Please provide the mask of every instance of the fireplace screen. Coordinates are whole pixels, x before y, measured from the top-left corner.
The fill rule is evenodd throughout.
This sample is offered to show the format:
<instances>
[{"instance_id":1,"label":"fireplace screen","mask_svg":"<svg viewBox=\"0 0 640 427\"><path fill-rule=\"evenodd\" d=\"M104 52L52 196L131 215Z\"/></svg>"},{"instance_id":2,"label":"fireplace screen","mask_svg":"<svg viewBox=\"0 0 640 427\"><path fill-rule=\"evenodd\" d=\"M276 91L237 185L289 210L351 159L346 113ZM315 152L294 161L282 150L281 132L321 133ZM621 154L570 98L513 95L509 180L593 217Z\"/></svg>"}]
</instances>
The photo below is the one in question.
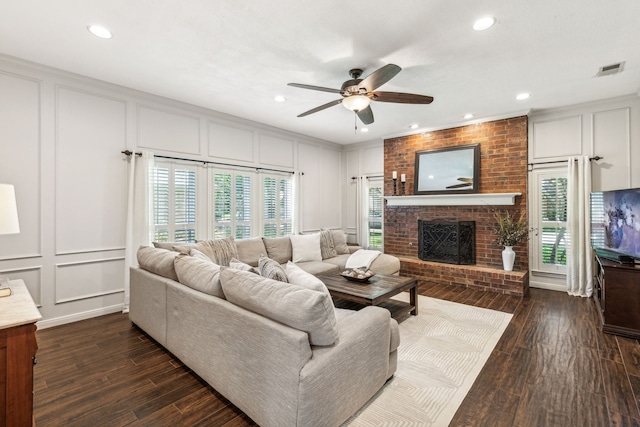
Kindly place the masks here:
<instances>
[{"instance_id":1,"label":"fireplace screen","mask_svg":"<svg viewBox=\"0 0 640 427\"><path fill-rule=\"evenodd\" d=\"M451 264L458 264L471 265L475 264L475 221L452 221L436 220L432 221L422 220L418 221L419 236L418 241L419 245L418 256L421 260L439 262Z\"/></svg>"}]
</instances>

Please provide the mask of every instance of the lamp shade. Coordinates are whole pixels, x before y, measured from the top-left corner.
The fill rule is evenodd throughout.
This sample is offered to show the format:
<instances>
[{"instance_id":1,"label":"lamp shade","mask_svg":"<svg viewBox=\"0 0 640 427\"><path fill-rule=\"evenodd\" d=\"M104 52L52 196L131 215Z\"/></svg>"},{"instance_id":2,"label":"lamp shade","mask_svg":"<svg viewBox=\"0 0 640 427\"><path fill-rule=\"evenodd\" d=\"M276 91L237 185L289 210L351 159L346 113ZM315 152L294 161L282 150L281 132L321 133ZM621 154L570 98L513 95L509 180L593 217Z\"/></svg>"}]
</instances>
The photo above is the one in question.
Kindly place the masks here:
<instances>
[{"instance_id":1,"label":"lamp shade","mask_svg":"<svg viewBox=\"0 0 640 427\"><path fill-rule=\"evenodd\" d=\"M357 112L362 110L368 107L370 103L370 99L364 95L352 95L347 97L342 100L342 104L346 109Z\"/></svg>"},{"instance_id":2,"label":"lamp shade","mask_svg":"<svg viewBox=\"0 0 640 427\"><path fill-rule=\"evenodd\" d=\"M0 184L0 235L5 234L16 234L20 232L14 186L9 184Z\"/></svg>"}]
</instances>

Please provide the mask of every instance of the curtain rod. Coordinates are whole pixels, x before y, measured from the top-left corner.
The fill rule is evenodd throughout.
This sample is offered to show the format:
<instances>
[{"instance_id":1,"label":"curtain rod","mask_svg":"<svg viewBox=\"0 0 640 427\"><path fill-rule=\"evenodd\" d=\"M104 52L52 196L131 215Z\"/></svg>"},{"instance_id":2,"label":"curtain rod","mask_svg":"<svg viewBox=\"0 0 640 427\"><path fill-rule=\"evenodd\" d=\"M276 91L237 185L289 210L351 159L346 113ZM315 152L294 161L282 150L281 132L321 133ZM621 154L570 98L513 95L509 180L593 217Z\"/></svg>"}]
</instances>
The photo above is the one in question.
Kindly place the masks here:
<instances>
[{"instance_id":1,"label":"curtain rod","mask_svg":"<svg viewBox=\"0 0 640 427\"><path fill-rule=\"evenodd\" d=\"M560 160L558 161L539 162L537 163L530 163L527 165L532 166L548 164L565 163L569 161L567 160ZM589 157L589 161L598 161L604 158L600 156L595 156L590 158Z\"/></svg>"},{"instance_id":2,"label":"curtain rod","mask_svg":"<svg viewBox=\"0 0 640 427\"><path fill-rule=\"evenodd\" d=\"M226 166L253 169L257 171L262 171L260 170L275 172L294 174L294 172L290 171L281 170L248 166L217 162L203 160L199 160L183 158L167 156L159 155L154 155L155 158L160 158L165 159L185 161L207 164L219 165ZM125 150L120 153L130 156L134 153L129 150ZM139 157L143 154L138 152L134 154Z\"/></svg>"}]
</instances>

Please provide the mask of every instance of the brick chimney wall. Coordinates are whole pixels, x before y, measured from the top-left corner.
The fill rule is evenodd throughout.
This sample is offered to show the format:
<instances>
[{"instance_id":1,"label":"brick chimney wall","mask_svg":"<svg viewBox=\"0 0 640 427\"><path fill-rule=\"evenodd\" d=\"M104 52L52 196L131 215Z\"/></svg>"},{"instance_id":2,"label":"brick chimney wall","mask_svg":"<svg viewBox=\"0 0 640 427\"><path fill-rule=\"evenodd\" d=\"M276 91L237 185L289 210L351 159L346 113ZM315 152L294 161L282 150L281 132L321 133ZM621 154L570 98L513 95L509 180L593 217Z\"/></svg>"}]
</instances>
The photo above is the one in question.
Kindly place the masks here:
<instances>
[{"instance_id":1,"label":"brick chimney wall","mask_svg":"<svg viewBox=\"0 0 640 427\"><path fill-rule=\"evenodd\" d=\"M512 118L390 139L384 141L384 195L393 195L392 171L406 175L406 195L413 195L415 151L480 143L479 193L521 193L513 206L409 206L385 207L384 240L385 252L402 257L417 258L418 246L418 219L445 219L461 221L471 220L476 221L476 262L478 267L502 268L502 247L495 242L493 210L508 210L517 217L526 218L528 120L526 116ZM514 248L517 254L514 270L528 271L528 244L524 242ZM400 182L398 178L398 194L400 194Z\"/></svg>"}]
</instances>

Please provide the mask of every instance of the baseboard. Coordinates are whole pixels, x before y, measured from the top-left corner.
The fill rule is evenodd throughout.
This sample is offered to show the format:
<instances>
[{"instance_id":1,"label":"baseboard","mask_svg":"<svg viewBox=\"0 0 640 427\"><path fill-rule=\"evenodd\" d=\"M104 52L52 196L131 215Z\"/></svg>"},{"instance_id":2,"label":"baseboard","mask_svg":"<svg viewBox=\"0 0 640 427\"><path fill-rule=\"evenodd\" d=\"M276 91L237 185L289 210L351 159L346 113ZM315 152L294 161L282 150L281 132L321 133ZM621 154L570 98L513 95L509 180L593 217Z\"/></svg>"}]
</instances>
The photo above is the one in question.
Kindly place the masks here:
<instances>
[{"instance_id":1,"label":"baseboard","mask_svg":"<svg viewBox=\"0 0 640 427\"><path fill-rule=\"evenodd\" d=\"M555 291L564 292L566 292L566 285L559 285L541 282L538 282L530 281L529 286L531 288L536 288Z\"/></svg>"},{"instance_id":2,"label":"baseboard","mask_svg":"<svg viewBox=\"0 0 640 427\"><path fill-rule=\"evenodd\" d=\"M118 312L122 312L123 308L123 304L119 304L112 306L104 307L97 309L54 318L43 320L36 323L39 330L61 325L75 322Z\"/></svg>"}]
</instances>

